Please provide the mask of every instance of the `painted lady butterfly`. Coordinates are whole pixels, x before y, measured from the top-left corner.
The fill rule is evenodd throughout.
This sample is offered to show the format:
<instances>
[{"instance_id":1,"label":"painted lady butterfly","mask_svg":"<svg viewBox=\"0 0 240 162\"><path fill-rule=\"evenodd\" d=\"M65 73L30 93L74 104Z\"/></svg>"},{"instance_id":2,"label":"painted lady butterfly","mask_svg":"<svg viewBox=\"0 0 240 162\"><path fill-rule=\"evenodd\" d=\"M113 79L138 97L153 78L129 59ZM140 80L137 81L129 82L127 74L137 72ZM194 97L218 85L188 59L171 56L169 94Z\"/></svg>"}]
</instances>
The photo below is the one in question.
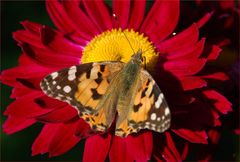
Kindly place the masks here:
<instances>
[{"instance_id":1,"label":"painted lady butterfly","mask_svg":"<svg viewBox=\"0 0 240 162\"><path fill-rule=\"evenodd\" d=\"M170 127L170 110L162 92L152 77L142 66L142 52L140 49L136 54L132 55L131 59L128 63L116 62L99 62L89 63L73 66L53 73L43 79L40 84L41 88L45 94L51 97L68 103L78 111L79 116L85 120L90 125L93 130L104 132L107 131L116 118L115 133L118 136L125 137L130 134L138 131L142 129L149 129L158 132L162 132Z\"/></svg>"}]
</instances>

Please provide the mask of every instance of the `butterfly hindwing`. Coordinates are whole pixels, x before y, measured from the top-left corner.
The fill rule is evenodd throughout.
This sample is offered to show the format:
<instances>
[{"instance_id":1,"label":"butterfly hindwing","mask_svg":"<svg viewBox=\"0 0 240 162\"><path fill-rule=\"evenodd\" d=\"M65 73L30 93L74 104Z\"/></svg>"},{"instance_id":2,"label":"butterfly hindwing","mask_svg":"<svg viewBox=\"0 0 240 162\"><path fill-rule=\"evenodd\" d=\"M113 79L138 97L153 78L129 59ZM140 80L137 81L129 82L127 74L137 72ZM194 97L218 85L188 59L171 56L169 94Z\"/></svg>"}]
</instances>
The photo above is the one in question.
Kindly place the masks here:
<instances>
[{"instance_id":1,"label":"butterfly hindwing","mask_svg":"<svg viewBox=\"0 0 240 162\"><path fill-rule=\"evenodd\" d=\"M110 115L106 116L107 111L114 111L114 108L112 108L114 100L104 101L103 96L105 96L105 93L110 93L107 90L111 81L121 68L124 65L120 62L100 62L98 63L90 63L73 66L53 73L46 77L42 80L40 85L44 93L51 97L68 103L72 106L78 110L79 116L85 120L94 129L98 131L105 131L111 124L114 119L114 115L110 116Z\"/></svg>"},{"instance_id":2,"label":"butterfly hindwing","mask_svg":"<svg viewBox=\"0 0 240 162\"><path fill-rule=\"evenodd\" d=\"M141 68L139 87L140 87L136 94L132 94L136 96L135 97L133 107L131 107L128 113L128 117L117 126L115 134L124 137L131 133L136 132L137 132L142 129L149 129L158 132L163 132L170 127L170 112L166 101L160 89L151 76L146 70L142 69Z\"/></svg>"}]
</instances>

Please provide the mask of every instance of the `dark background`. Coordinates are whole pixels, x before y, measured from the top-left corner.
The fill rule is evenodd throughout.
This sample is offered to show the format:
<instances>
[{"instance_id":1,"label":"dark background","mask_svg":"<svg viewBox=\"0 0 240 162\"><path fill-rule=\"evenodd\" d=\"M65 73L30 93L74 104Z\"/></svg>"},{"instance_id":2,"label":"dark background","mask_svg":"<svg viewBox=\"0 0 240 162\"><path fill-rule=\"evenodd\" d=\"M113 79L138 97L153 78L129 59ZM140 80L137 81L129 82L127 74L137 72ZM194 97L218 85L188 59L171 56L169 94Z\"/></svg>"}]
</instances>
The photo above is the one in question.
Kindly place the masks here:
<instances>
[{"instance_id":1,"label":"dark background","mask_svg":"<svg viewBox=\"0 0 240 162\"><path fill-rule=\"evenodd\" d=\"M48 25L54 27L47 13L45 6L45 2L39 1L20 1L2 1L1 4L1 71L5 69L11 68L17 65L17 61L21 51L17 44L12 37L12 32L23 28L19 22L26 20ZM40 132L43 125L38 123L28 128L16 133L12 135L7 135L3 133L1 127L1 161L69 161L81 161L83 154L84 141L82 141L76 146L72 149L63 155L57 157L49 158L47 154L34 156L31 156L31 146L33 142ZM223 131L222 137L217 148L215 156L216 160L220 160L239 159L239 137L228 131ZM11 93L12 88L5 85L1 85L1 126L6 119L6 117L2 115L7 106L13 101L9 97ZM235 58L231 57L227 59L227 65L226 64L226 58L220 58L217 64L223 63L225 66L229 66L233 62ZM194 155L190 155L189 159L195 159Z\"/></svg>"}]
</instances>

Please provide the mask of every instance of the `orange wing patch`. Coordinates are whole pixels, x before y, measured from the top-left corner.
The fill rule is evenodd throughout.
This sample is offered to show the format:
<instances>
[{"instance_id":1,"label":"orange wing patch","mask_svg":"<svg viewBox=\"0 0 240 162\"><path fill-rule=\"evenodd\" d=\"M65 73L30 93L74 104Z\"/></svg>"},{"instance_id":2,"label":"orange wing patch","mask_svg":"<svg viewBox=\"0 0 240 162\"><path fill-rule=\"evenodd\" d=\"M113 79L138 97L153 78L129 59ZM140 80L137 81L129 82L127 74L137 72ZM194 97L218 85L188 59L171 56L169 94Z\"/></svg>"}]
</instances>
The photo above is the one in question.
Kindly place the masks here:
<instances>
[{"instance_id":1,"label":"orange wing patch","mask_svg":"<svg viewBox=\"0 0 240 162\"><path fill-rule=\"evenodd\" d=\"M97 112L99 113L93 114L95 115L84 114L81 116L90 126L93 130L105 132L108 128L108 124L105 123L107 123L106 112L105 114L104 109L101 109Z\"/></svg>"},{"instance_id":2,"label":"orange wing patch","mask_svg":"<svg viewBox=\"0 0 240 162\"><path fill-rule=\"evenodd\" d=\"M107 77L111 74L110 73L107 66L101 64L95 63L94 62L92 69L89 71L82 74L79 78L78 88L74 96L77 101L82 104L82 105L94 110L97 106L103 94L105 94L106 91L109 85L109 82Z\"/></svg>"},{"instance_id":3,"label":"orange wing patch","mask_svg":"<svg viewBox=\"0 0 240 162\"><path fill-rule=\"evenodd\" d=\"M109 87L110 83L112 79L115 75L122 67L122 63L111 63L107 64L103 62L104 63L93 63L92 67L90 70L83 73L78 77L78 84L77 89L74 95L75 100L79 103L84 107L83 111L79 110L79 116L85 120L90 126L93 130L98 131L105 131L108 129L112 122L114 118L110 116L109 111L111 105L110 101L112 101L112 99L103 102L102 98L103 98Z\"/></svg>"},{"instance_id":4,"label":"orange wing patch","mask_svg":"<svg viewBox=\"0 0 240 162\"><path fill-rule=\"evenodd\" d=\"M98 103L99 102L101 97L106 91L109 85L107 79L101 79L103 80L99 83L91 79L88 79L83 81L78 84L78 89L75 94L75 99L79 102L84 106L87 106L93 108L91 109L95 109L97 107Z\"/></svg>"},{"instance_id":5,"label":"orange wing patch","mask_svg":"<svg viewBox=\"0 0 240 162\"><path fill-rule=\"evenodd\" d=\"M136 122L142 122L146 120L147 120L148 116L147 115L154 101L154 99L153 95L151 96L150 97L153 87L153 82L150 82L150 80L148 80L144 82L141 89L138 91L134 101L134 106L131 110L128 117L128 120L132 120Z\"/></svg>"}]
</instances>

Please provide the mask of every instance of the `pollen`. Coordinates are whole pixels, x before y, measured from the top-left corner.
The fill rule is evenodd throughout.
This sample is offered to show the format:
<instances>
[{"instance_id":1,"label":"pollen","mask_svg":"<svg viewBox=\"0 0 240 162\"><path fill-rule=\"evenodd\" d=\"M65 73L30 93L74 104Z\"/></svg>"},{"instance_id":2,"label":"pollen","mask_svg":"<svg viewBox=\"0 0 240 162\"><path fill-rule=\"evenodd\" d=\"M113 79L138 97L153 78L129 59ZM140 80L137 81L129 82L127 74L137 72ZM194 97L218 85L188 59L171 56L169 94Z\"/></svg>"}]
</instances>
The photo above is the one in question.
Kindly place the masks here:
<instances>
[{"instance_id":1,"label":"pollen","mask_svg":"<svg viewBox=\"0 0 240 162\"><path fill-rule=\"evenodd\" d=\"M94 37L88 44L84 49L82 57L82 63L94 62L105 61L115 61L128 62L133 54L137 52L137 51L141 49L143 53L141 54L144 58L144 62L142 63L146 64L146 67L152 69L156 63L156 61L158 57L158 53L156 52L152 42L149 41L148 37L144 36L144 35L134 31L135 30L129 30L113 29L110 31L106 31Z\"/></svg>"}]
</instances>

